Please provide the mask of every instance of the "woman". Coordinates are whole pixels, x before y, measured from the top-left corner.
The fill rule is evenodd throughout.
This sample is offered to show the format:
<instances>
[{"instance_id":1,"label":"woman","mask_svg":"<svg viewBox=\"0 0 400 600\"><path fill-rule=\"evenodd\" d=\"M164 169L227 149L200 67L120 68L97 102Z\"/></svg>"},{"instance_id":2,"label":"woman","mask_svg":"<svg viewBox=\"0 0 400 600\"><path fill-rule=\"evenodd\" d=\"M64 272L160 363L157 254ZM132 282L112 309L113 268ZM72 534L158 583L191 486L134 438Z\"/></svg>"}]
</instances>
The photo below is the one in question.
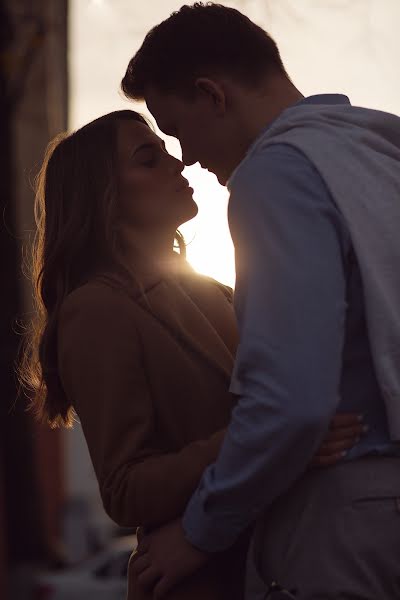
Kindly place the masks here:
<instances>
[{"instance_id":1,"label":"woman","mask_svg":"<svg viewBox=\"0 0 400 600\"><path fill-rule=\"evenodd\" d=\"M230 289L209 278L195 274L184 259L184 243L176 228L197 214L190 187L182 175L183 163L166 153L165 146L140 115L131 111L119 111L99 118L73 134L57 140L50 147L38 179L36 212L38 228L33 267L37 316L22 372L35 391L33 404L37 415L53 425L72 425L74 411L79 415L107 513L121 526L154 528L180 516L205 467L216 458L234 401L227 389L237 341ZM212 563L171 592L170 598L241 599L247 534L233 549L216 557ZM350 446L362 430L355 417L343 430L333 430L327 441L334 441L333 452L329 443L320 452L333 454L322 462L336 461L343 448ZM131 581L130 586L135 600L148 596ZM180 255L173 252L174 238L179 243Z\"/></svg>"}]
</instances>

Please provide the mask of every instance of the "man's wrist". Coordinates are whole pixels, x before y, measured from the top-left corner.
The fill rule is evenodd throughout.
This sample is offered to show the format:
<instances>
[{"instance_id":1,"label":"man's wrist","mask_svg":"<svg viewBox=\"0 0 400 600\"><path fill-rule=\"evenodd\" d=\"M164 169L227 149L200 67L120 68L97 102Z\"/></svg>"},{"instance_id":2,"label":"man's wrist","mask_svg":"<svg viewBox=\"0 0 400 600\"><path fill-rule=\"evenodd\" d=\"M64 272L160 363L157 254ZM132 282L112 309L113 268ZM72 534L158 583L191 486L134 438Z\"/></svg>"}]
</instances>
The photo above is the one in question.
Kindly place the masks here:
<instances>
[{"instance_id":1,"label":"man's wrist","mask_svg":"<svg viewBox=\"0 0 400 600\"><path fill-rule=\"evenodd\" d=\"M242 531L236 527L227 526L227 519L216 518L205 513L197 493L190 501L182 519L182 525L186 541L203 553L211 554L223 551L232 546Z\"/></svg>"}]
</instances>

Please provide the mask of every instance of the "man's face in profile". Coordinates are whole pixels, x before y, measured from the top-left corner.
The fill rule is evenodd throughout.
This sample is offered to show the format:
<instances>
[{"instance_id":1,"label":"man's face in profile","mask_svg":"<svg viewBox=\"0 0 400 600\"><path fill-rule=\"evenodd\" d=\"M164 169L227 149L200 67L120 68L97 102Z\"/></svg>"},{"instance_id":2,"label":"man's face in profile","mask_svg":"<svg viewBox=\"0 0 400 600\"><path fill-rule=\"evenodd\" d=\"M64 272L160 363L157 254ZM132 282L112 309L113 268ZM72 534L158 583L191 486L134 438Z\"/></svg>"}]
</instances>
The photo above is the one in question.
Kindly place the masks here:
<instances>
[{"instance_id":1,"label":"man's face in profile","mask_svg":"<svg viewBox=\"0 0 400 600\"><path fill-rule=\"evenodd\" d=\"M179 140L182 151L182 160L186 166L199 162L201 166L216 175L220 184L225 185L233 169L229 164L228 142L226 135L226 123L223 118L217 115L206 95L196 94L193 99L187 99L176 94L160 92L153 88L146 90L145 99L148 108L155 119L159 128L167 135L175 137Z\"/></svg>"}]
</instances>

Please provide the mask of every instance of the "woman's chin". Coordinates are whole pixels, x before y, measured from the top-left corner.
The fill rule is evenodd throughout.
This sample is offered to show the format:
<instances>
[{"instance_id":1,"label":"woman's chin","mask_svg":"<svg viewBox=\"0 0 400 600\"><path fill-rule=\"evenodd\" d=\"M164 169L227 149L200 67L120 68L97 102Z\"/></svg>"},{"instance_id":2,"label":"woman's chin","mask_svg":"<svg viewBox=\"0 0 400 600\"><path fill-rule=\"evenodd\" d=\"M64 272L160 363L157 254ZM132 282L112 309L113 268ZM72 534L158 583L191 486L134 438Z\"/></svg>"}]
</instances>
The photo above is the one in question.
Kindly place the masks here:
<instances>
[{"instance_id":1,"label":"woman's chin","mask_svg":"<svg viewBox=\"0 0 400 600\"><path fill-rule=\"evenodd\" d=\"M191 220L197 216L199 210L197 205L193 199L192 201L192 206L187 207L187 210L183 211L182 212L180 221L180 225L181 225Z\"/></svg>"}]
</instances>

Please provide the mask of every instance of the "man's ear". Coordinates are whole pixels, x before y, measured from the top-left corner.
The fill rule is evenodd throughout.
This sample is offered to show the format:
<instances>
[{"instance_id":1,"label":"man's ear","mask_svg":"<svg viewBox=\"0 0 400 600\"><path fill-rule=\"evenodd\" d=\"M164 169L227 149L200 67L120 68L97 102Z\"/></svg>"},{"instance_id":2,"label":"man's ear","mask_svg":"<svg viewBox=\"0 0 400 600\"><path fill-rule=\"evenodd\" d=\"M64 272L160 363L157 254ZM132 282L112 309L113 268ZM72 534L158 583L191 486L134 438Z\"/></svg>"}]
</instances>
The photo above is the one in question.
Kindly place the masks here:
<instances>
[{"instance_id":1,"label":"man's ear","mask_svg":"<svg viewBox=\"0 0 400 600\"><path fill-rule=\"evenodd\" d=\"M217 113L221 115L225 113L226 111L227 102L226 93L223 85L213 80L203 77L198 77L195 82L195 86L200 95L205 96L212 104Z\"/></svg>"}]
</instances>

